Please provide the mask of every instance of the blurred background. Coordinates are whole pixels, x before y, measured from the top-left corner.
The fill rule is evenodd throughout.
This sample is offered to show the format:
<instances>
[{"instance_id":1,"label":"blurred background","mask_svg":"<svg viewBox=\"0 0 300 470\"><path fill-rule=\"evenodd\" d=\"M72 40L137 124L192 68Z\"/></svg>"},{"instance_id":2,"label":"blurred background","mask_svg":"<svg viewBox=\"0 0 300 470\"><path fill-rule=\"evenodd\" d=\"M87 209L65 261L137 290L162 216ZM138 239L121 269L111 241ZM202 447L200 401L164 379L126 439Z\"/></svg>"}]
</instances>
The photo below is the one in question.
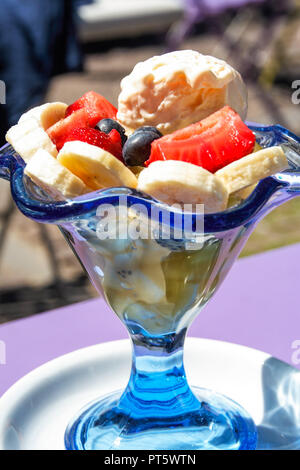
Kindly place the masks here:
<instances>
[{"instance_id":1,"label":"blurred background","mask_svg":"<svg viewBox=\"0 0 300 470\"><path fill-rule=\"evenodd\" d=\"M6 83L6 104L0 104L1 144L7 127L15 123L26 109L46 101L63 101L70 104L88 90L93 90L102 94L116 106L120 89L120 80L130 72L135 64L152 56L176 49L192 49L224 59L230 63L242 73L249 89L249 105L248 120L266 124L280 123L300 135L300 105L292 97L295 92L295 81L300 81L300 0L146 0L25 0L1 0L0 35L0 79ZM0 180L0 323L34 314L90 298L97 295L56 226L39 225L27 219L16 210L10 196L9 184ZM242 253L245 256L300 241L300 198L276 210L261 222Z\"/></svg>"}]
</instances>

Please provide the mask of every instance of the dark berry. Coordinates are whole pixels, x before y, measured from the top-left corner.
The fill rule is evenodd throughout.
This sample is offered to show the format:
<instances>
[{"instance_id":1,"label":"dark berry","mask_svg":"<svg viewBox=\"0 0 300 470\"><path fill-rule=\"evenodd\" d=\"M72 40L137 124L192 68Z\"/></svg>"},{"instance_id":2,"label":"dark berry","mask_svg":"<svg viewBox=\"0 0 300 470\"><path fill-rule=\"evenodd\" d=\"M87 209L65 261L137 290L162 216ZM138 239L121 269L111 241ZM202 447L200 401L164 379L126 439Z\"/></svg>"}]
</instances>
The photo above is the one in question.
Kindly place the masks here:
<instances>
[{"instance_id":1,"label":"dark berry","mask_svg":"<svg viewBox=\"0 0 300 470\"><path fill-rule=\"evenodd\" d=\"M145 131L138 129L128 139L123 148L123 158L126 165L133 166L143 166L144 162L149 159L151 151L151 143L160 137L157 133L149 130Z\"/></svg>"},{"instance_id":2,"label":"dark berry","mask_svg":"<svg viewBox=\"0 0 300 470\"><path fill-rule=\"evenodd\" d=\"M122 145L124 145L127 139L127 137L125 133L125 129L116 121L110 118L105 118L98 122L96 126L99 130L107 134L109 134L110 131L114 129L118 131L121 137Z\"/></svg>"},{"instance_id":3,"label":"dark berry","mask_svg":"<svg viewBox=\"0 0 300 470\"><path fill-rule=\"evenodd\" d=\"M153 126L143 126L137 129L136 129L135 133L140 132L152 132L156 133L159 137L163 137L162 136L161 132L155 127Z\"/></svg>"}]
</instances>

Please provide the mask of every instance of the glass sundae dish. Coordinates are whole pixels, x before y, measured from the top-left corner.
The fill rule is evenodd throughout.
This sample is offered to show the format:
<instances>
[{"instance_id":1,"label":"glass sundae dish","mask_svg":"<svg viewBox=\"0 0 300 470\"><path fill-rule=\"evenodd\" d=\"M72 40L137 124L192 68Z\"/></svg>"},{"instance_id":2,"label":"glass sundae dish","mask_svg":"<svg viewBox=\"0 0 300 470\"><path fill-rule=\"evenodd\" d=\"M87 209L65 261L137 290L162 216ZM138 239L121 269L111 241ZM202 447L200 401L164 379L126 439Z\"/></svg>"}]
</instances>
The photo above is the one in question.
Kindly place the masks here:
<instances>
[{"instance_id":1,"label":"glass sundae dish","mask_svg":"<svg viewBox=\"0 0 300 470\"><path fill-rule=\"evenodd\" d=\"M288 168L261 179L244 199L238 196L223 210L203 212L175 207L137 187L114 186L82 193L76 197L55 201L47 188L38 186L26 171L24 162L12 147L8 145L2 148L0 158L0 176L10 180L13 198L23 214L38 222L56 224L87 272L92 282L127 328L132 344L132 368L126 391L114 391L108 396L100 398L78 413L66 430L65 445L67 449L119 449L179 450L218 449L255 449L257 442L256 427L248 413L229 398L208 390L190 387L187 382L183 361L183 347L188 328L197 314L202 310L224 279L258 221L278 205L300 194L300 139L280 126L249 126L260 149L281 146L288 161Z\"/></svg>"}]
</instances>

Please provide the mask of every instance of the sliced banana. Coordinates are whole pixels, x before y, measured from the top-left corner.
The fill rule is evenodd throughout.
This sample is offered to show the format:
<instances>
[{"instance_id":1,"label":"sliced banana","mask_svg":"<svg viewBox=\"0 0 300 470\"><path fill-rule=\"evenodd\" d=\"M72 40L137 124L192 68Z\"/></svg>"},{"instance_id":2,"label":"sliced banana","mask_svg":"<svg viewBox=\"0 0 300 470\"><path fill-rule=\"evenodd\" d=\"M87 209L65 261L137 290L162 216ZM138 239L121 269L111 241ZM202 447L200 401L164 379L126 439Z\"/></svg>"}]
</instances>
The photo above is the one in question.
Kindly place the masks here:
<instances>
[{"instance_id":1,"label":"sliced banana","mask_svg":"<svg viewBox=\"0 0 300 470\"><path fill-rule=\"evenodd\" d=\"M67 142L58 154L58 161L67 168L74 174L81 178L88 187L94 190L110 187L122 186L126 186L134 188L137 186L137 179L133 173L119 160L114 156L108 152L98 147L79 141Z\"/></svg>"},{"instance_id":2,"label":"sliced banana","mask_svg":"<svg viewBox=\"0 0 300 470\"><path fill-rule=\"evenodd\" d=\"M56 200L62 200L75 197L88 192L88 188L85 185L82 180L81 180L58 162L50 153L43 149L39 149L33 156L25 168L24 173L30 177L34 182L48 193Z\"/></svg>"},{"instance_id":3,"label":"sliced banana","mask_svg":"<svg viewBox=\"0 0 300 470\"><path fill-rule=\"evenodd\" d=\"M127 313L127 318L137 319L138 313L134 313L133 306L144 304L144 309L148 303L152 306L156 303L165 301L166 287L165 279L161 264L162 260L169 254L169 250L165 248L158 246L156 242L150 239L139 239L132 242L130 249L123 253L119 253L112 256L106 257L105 274L103 284L103 288L110 303L116 312L121 317ZM120 282L115 282L117 278ZM146 314L144 320L146 321Z\"/></svg>"},{"instance_id":4,"label":"sliced banana","mask_svg":"<svg viewBox=\"0 0 300 470\"><path fill-rule=\"evenodd\" d=\"M35 119L31 118L14 126L6 133L6 140L12 145L15 150L23 159L27 163L39 149L43 149L48 152L54 157L56 157L58 153L56 147L53 143L44 129L37 123L36 127L34 123Z\"/></svg>"},{"instance_id":5,"label":"sliced banana","mask_svg":"<svg viewBox=\"0 0 300 470\"><path fill-rule=\"evenodd\" d=\"M65 117L66 110L68 105L62 102L55 102L51 103L47 103L36 107L23 114L19 120L19 124L27 120L32 118L36 119L39 125L45 130L46 130L57 122L61 119Z\"/></svg>"},{"instance_id":6,"label":"sliced banana","mask_svg":"<svg viewBox=\"0 0 300 470\"><path fill-rule=\"evenodd\" d=\"M41 148L49 152L52 156L57 157L57 149L45 131L56 122L60 119L64 117L67 106L65 103L59 102L55 102L53 103L48 103L34 108L23 114L16 125L10 128L6 135L6 139L13 147L19 155L23 158L25 162L28 162L37 151Z\"/></svg>"},{"instance_id":7,"label":"sliced banana","mask_svg":"<svg viewBox=\"0 0 300 470\"><path fill-rule=\"evenodd\" d=\"M158 161L153 163L141 172L138 179L138 189L151 195L157 199L172 205L176 203L183 204L204 204L205 212L216 212L226 209L228 198L228 192L223 182L214 175L201 167L186 162L169 160L167 161Z\"/></svg>"},{"instance_id":8,"label":"sliced banana","mask_svg":"<svg viewBox=\"0 0 300 470\"><path fill-rule=\"evenodd\" d=\"M6 135L6 140L12 145L19 140L23 138L32 131L39 128L39 124L36 119L32 118L28 118L27 120L23 121L23 122L13 126L9 129Z\"/></svg>"},{"instance_id":9,"label":"sliced banana","mask_svg":"<svg viewBox=\"0 0 300 470\"><path fill-rule=\"evenodd\" d=\"M279 146L273 146L275 147L266 148L242 158L228 165L215 173L215 174L224 184L230 194L240 190L256 183L260 180L288 168L289 165L283 149Z\"/></svg>"}]
</instances>

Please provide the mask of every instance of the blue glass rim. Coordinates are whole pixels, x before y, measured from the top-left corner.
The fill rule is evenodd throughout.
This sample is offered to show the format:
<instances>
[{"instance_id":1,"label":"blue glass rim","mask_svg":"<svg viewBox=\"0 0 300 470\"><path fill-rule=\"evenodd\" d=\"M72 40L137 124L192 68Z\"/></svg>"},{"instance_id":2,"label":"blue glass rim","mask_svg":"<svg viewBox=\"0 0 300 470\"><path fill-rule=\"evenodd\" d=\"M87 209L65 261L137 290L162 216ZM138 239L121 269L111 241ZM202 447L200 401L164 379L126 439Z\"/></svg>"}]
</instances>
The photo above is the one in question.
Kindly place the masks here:
<instances>
[{"instance_id":1,"label":"blue glass rim","mask_svg":"<svg viewBox=\"0 0 300 470\"><path fill-rule=\"evenodd\" d=\"M126 196L128 206L143 203L150 215L153 204L157 207L161 213L167 212L171 217L175 213L174 209L146 194L133 189L123 187L98 190L73 199L59 202L48 200L43 201L33 198L29 193L26 187L23 175L25 165L23 161L7 143L0 151L0 176L10 181L12 195L18 207L24 215L38 222L62 224L73 220L96 209L102 204L111 204L116 205L119 196ZM201 215L193 213L185 214L192 217L193 226L197 226L198 217L204 218L204 225L205 233L214 233L232 229L251 221L260 211L274 193L281 189L289 190L289 183L282 178L270 176L260 181L250 196L240 204L222 212ZM275 139L273 145L284 143L288 144L292 142L297 147L297 152L300 157L300 138L280 125L264 126L248 122L248 126L258 135L272 134ZM300 178L300 168L298 173Z\"/></svg>"}]
</instances>

